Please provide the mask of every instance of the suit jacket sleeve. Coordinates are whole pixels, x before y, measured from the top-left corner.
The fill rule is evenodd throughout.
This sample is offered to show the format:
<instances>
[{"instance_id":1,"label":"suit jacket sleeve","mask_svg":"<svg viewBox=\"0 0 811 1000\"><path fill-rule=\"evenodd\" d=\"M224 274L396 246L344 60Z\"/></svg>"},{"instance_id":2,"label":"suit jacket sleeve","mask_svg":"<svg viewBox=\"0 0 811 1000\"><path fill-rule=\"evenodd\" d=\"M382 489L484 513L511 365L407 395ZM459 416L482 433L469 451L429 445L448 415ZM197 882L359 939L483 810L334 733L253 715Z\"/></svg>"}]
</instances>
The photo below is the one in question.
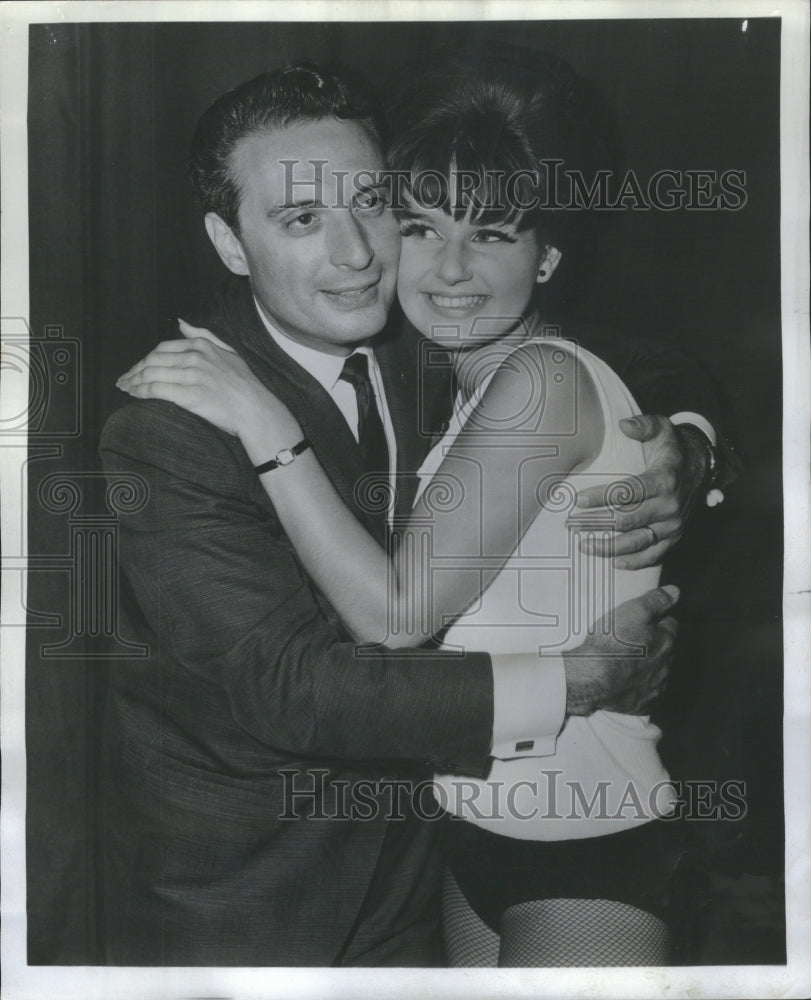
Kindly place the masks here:
<instances>
[{"instance_id":1,"label":"suit jacket sleeve","mask_svg":"<svg viewBox=\"0 0 811 1000\"><path fill-rule=\"evenodd\" d=\"M707 419L716 431L719 466L717 476L717 484L723 488L736 479L742 467L738 452L730 406L720 386L705 367L690 355L658 342L619 336L591 326L576 330L576 339L608 363L627 385L643 414L661 414L667 416L685 411L698 414Z\"/></svg>"},{"instance_id":2,"label":"suit jacket sleeve","mask_svg":"<svg viewBox=\"0 0 811 1000\"><path fill-rule=\"evenodd\" d=\"M352 759L379 758L419 760L477 775L484 771L492 735L492 671L487 654L450 655L436 651L359 650L342 636L337 621L304 573L238 441L172 404L153 401L130 404L111 416L102 435L101 453L107 475L126 472L142 476L149 496L144 508L120 518L120 561L142 612L165 654L168 643L175 663L207 683L219 686L238 725L268 746L304 754Z\"/></svg>"}]
</instances>

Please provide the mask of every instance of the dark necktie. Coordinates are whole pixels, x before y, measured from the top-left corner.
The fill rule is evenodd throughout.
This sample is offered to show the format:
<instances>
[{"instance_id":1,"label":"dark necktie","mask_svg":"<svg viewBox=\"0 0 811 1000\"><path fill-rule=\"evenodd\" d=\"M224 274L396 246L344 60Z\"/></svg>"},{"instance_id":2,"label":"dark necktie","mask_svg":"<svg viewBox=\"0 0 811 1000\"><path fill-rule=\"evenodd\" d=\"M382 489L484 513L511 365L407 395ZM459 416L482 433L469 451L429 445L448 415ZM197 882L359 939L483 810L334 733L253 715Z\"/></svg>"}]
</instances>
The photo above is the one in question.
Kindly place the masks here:
<instances>
[{"instance_id":1,"label":"dark necktie","mask_svg":"<svg viewBox=\"0 0 811 1000\"><path fill-rule=\"evenodd\" d=\"M356 353L346 359L340 378L351 384L356 392L358 411L358 443L368 471L383 474L388 481L389 469L389 454L383 425L368 372L368 357L362 353Z\"/></svg>"}]
</instances>

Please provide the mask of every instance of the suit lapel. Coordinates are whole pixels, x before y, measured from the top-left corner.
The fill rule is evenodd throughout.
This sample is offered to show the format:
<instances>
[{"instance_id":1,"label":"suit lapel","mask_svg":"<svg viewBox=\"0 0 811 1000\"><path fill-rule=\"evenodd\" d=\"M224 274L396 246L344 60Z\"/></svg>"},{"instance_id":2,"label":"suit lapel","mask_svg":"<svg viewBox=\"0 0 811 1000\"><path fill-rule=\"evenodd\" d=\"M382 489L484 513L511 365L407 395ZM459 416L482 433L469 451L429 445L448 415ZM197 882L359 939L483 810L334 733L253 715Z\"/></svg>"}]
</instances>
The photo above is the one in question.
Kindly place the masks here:
<instances>
[{"instance_id":1,"label":"suit lapel","mask_svg":"<svg viewBox=\"0 0 811 1000\"><path fill-rule=\"evenodd\" d=\"M221 299L219 315L215 319L215 333L239 351L259 379L286 404L301 425L326 473L344 502L375 537L382 541L382 524L362 509L355 496L355 485L366 471L360 450L339 409L320 383L285 353L270 336L258 315L247 280L229 282Z\"/></svg>"},{"instance_id":2,"label":"suit lapel","mask_svg":"<svg viewBox=\"0 0 811 1000\"><path fill-rule=\"evenodd\" d=\"M375 352L384 385L387 403L397 445L396 494L395 513L397 517L407 517L412 505L417 483L416 471L421 464L423 453L421 446L418 405L419 395L419 346L416 340L388 332L376 347Z\"/></svg>"},{"instance_id":3,"label":"suit lapel","mask_svg":"<svg viewBox=\"0 0 811 1000\"><path fill-rule=\"evenodd\" d=\"M416 474L433 442L435 432L446 427L452 401L450 359L433 344L420 335L410 324L404 324L396 309L391 323L375 351L384 381L389 409L398 445L396 516L407 518L412 506L418 482Z\"/></svg>"}]
</instances>

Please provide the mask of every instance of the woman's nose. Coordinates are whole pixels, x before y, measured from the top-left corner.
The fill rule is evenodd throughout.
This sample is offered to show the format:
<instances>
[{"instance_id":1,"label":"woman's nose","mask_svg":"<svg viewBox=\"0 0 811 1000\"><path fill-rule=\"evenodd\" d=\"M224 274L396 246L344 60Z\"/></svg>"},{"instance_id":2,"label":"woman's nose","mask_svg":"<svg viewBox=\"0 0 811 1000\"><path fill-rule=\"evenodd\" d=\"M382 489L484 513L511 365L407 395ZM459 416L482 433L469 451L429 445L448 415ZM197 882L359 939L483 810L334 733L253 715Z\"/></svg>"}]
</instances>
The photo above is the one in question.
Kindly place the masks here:
<instances>
[{"instance_id":1,"label":"woman's nose","mask_svg":"<svg viewBox=\"0 0 811 1000\"><path fill-rule=\"evenodd\" d=\"M441 248L437 269L437 276L448 285L453 285L470 279L471 275L466 248L462 245L449 241Z\"/></svg>"}]
</instances>

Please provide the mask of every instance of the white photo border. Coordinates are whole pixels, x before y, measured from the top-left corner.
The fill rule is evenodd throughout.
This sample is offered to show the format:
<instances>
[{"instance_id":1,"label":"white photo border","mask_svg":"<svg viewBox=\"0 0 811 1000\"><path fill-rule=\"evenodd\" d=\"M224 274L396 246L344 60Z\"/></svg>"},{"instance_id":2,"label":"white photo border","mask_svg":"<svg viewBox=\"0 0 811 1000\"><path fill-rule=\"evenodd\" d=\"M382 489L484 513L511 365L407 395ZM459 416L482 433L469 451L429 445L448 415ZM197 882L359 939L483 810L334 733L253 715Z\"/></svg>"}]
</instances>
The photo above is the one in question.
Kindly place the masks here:
<instances>
[{"instance_id":1,"label":"white photo border","mask_svg":"<svg viewBox=\"0 0 811 1000\"><path fill-rule=\"evenodd\" d=\"M4 440L2 451L2 519L4 560L0 646L2 657L2 939L3 995L7 1000L165 1000L169 997L220 996L243 1000L304 997L361 998L542 997L803 997L811 994L811 786L807 770L811 755L811 672L807 655L811 619L809 509L809 429L811 422L808 219L809 5L802 0L765 2L649 0L465 0L302 2L90 2L5 2L1 3L0 120L2 127L2 309L4 336L9 317L28 317L27 61L29 24L56 21L339 21L571 19L782 17L781 68L781 211L784 428L785 566L784 572L786 859L787 965L683 968L532 970L423 970L47 967L26 965L25 780L25 668L24 573L16 571L25 557L26 513L19 488L26 457L25 436ZM24 375L4 366L0 418L23 411L28 391Z\"/></svg>"}]
</instances>

